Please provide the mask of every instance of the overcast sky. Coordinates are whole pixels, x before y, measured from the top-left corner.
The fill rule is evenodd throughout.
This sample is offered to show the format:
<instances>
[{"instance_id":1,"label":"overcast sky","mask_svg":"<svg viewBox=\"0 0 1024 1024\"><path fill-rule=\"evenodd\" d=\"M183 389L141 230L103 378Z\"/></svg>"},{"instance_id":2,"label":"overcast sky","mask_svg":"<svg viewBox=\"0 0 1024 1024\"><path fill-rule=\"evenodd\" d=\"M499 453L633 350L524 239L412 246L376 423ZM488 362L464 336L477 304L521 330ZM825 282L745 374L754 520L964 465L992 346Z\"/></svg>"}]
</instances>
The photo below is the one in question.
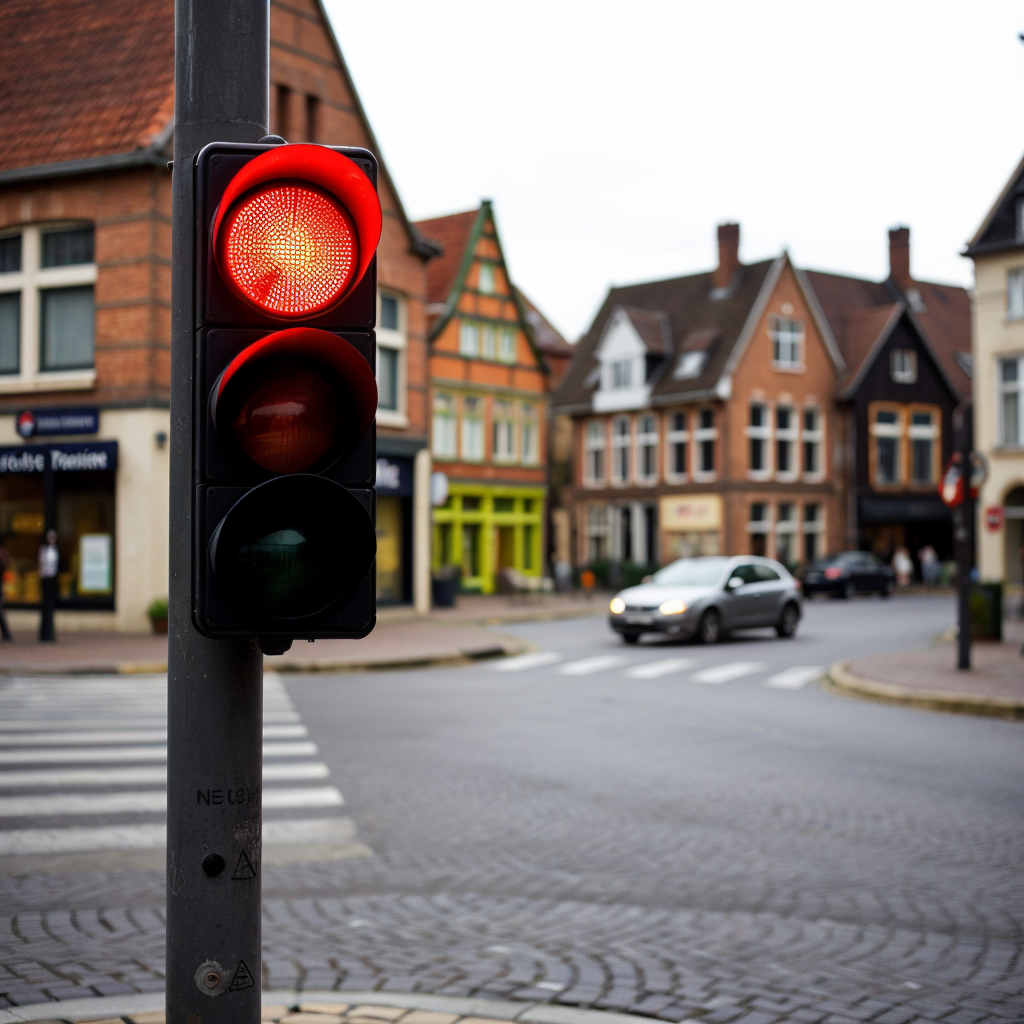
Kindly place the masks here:
<instances>
[{"instance_id":1,"label":"overcast sky","mask_svg":"<svg viewBox=\"0 0 1024 1024\"><path fill-rule=\"evenodd\" d=\"M415 220L475 207L484 196L493 199L511 276L571 341L585 331L609 286L708 270L715 263L715 224L731 219L741 223L741 258L746 262L773 257L785 247L800 266L878 278L887 275L887 228L902 223L911 226L912 271L921 278L970 285L973 265L959 254L1024 152L1024 45L1024 3L1001 0L816 2L708 0L701 2L460 2L456 0L325 0L336 34L407 212Z\"/></svg>"}]
</instances>

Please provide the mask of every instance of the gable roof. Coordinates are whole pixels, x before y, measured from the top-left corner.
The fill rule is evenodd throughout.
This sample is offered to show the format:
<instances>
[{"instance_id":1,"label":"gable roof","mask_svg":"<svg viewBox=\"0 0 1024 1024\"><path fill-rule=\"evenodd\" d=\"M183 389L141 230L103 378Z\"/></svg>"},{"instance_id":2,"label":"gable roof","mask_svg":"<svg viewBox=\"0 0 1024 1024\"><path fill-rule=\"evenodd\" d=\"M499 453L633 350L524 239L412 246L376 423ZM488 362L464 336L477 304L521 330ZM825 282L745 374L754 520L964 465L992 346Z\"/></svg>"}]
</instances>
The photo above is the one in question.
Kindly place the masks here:
<instances>
[{"instance_id":1,"label":"gable roof","mask_svg":"<svg viewBox=\"0 0 1024 1024\"><path fill-rule=\"evenodd\" d=\"M535 304L517 287L513 286L525 314L525 318L533 332L537 347L548 357L571 359L576 350L547 319Z\"/></svg>"},{"instance_id":2,"label":"gable roof","mask_svg":"<svg viewBox=\"0 0 1024 1024\"><path fill-rule=\"evenodd\" d=\"M414 226L421 236L436 243L442 254L427 265L427 302L431 304L442 304L447 302L456 286L462 279L469 265L466 257L471 241L479 230L477 222L482 220L484 205L479 208L417 222Z\"/></svg>"},{"instance_id":3,"label":"gable roof","mask_svg":"<svg viewBox=\"0 0 1024 1024\"><path fill-rule=\"evenodd\" d=\"M632 306L621 306L622 311L629 320L645 348L652 355L670 355L672 348L671 328L666 314L659 310L646 310Z\"/></svg>"},{"instance_id":4,"label":"gable roof","mask_svg":"<svg viewBox=\"0 0 1024 1024\"><path fill-rule=\"evenodd\" d=\"M970 297L965 288L918 281L912 282L920 300L915 313L909 299L891 280L876 282L844 275L809 270L803 272L832 331L846 364L847 372L840 389L847 394L856 380L862 379L866 361L873 358L881 336L898 306L908 312L915 329L932 355L954 393L964 397L971 393L971 381L957 355L971 352Z\"/></svg>"},{"instance_id":5,"label":"gable roof","mask_svg":"<svg viewBox=\"0 0 1024 1024\"><path fill-rule=\"evenodd\" d=\"M165 146L173 116L174 57L174 0L5 0L0 5L0 35L3 58L0 62L0 94L5 112L0 120L0 171L88 160L117 155L150 153ZM153 153L153 162L166 160Z\"/></svg>"},{"instance_id":6,"label":"gable roof","mask_svg":"<svg viewBox=\"0 0 1024 1024\"><path fill-rule=\"evenodd\" d=\"M1024 192L1024 157L1014 170L1000 194L985 216L977 231L968 244L963 254L972 258L987 252L1023 247L1017 238L1016 209L1016 201Z\"/></svg>"}]
</instances>

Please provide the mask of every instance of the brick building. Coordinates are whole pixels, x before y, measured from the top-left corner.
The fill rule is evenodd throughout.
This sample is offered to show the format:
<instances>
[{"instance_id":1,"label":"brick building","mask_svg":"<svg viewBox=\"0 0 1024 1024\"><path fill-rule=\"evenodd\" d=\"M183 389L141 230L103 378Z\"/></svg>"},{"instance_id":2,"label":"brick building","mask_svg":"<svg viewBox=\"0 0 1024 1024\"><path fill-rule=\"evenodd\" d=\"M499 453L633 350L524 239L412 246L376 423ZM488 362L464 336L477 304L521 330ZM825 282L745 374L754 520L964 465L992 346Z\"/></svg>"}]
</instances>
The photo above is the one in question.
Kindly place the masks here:
<instances>
[{"instance_id":1,"label":"brick building","mask_svg":"<svg viewBox=\"0 0 1024 1024\"><path fill-rule=\"evenodd\" d=\"M433 566L459 565L463 588L489 593L497 587L499 571L506 567L533 577L542 574L547 483L545 463L549 370L528 317L533 314L540 326L547 323L513 286L506 266L490 202L484 201L478 209L416 223L423 236L437 241L444 254L428 265L428 315L430 319L430 375L433 401L432 446L434 464L448 479L448 500L434 511ZM561 339L545 337L545 343L553 347Z\"/></svg>"},{"instance_id":2,"label":"brick building","mask_svg":"<svg viewBox=\"0 0 1024 1024\"><path fill-rule=\"evenodd\" d=\"M40 599L35 554L45 528L56 528L60 553L58 629L147 629L145 610L150 601L167 593L170 258L170 156L173 121L173 3L169 0L12 0L0 6L0 95L4 95L4 117L0 121L0 542L14 558L3 583L14 626L29 627ZM425 263L437 251L413 229L382 163L380 194L385 217L379 256L378 465L380 496L378 580L381 600L429 602L429 476ZM314 0L271 4L271 126L290 140L377 147L321 5Z\"/></svg>"}]
</instances>

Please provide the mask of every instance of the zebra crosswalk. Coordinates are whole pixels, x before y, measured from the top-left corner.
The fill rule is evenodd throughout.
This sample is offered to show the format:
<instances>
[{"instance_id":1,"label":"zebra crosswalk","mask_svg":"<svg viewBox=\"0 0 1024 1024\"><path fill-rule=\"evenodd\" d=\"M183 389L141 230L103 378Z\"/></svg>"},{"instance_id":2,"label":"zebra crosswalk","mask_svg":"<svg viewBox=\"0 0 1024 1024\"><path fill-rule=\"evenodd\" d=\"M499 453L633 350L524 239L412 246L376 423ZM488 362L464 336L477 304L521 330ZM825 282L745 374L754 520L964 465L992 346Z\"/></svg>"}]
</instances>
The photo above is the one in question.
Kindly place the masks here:
<instances>
[{"instance_id":1,"label":"zebra crosswalk","mask_svg":"<svg viewBox=\"0 0 1024 1024\"><path fill-rule=\"evenodd\" d=\"M673 676L681 681L709 685L720 685L738 680L759 677L763 686L776 689L799 689L821 678L826 668L820 665L772 666L765 662L737 661L701 665L708 660L697 657L677 657L644 661L639 651L632 659L623 655L596 655L567 661L560 651L537 651L510 658L494 664L493 671L505 673L519 673L551 666L557 674L568 676L587 676L617 670L622 679L653 680Z\"/></svg>"},{"instance_id":2,"label":"zebra crosswalk","mask_svg":"<svg viewBox=\"0 0 1024 1024\"><path fill-rule=\"evenodd\" d=\"M51 678L15 678L0 682L0 857L114 851L159 851L166 842L166 677ZM317 844L317 857L325 857L324 843L338 852L369 852L355 841L355 825L343 812L344 802L277 673L264 675L263 790L264 826L264 859L274 859L274 848L287 846L291 857L302 844Z\"/></svg>"}]
</instances>

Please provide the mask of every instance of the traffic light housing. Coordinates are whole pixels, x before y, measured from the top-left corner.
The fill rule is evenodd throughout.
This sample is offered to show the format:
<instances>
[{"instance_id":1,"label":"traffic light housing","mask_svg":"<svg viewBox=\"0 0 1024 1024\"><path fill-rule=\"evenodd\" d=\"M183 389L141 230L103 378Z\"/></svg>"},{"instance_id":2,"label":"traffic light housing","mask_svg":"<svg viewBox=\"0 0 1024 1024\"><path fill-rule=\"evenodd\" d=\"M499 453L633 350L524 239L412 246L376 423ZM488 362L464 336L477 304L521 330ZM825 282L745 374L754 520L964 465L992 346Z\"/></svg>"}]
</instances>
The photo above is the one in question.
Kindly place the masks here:
<instances>
[{"instance_id":1,"label":"traffic light housing","mask_svg":"<svg viewBox=\"0 0 1024 1024\"><path fill-rule=\"evenodd\" d=\"M375 382L376 250L382 226L375 157L364 149L307 145L213 143L197 154L195 169L193 620L200 633L213 638L256 638L267 654L285 650L293 639L364 637L375 624Z\"/></svg>"}]
</instances>

